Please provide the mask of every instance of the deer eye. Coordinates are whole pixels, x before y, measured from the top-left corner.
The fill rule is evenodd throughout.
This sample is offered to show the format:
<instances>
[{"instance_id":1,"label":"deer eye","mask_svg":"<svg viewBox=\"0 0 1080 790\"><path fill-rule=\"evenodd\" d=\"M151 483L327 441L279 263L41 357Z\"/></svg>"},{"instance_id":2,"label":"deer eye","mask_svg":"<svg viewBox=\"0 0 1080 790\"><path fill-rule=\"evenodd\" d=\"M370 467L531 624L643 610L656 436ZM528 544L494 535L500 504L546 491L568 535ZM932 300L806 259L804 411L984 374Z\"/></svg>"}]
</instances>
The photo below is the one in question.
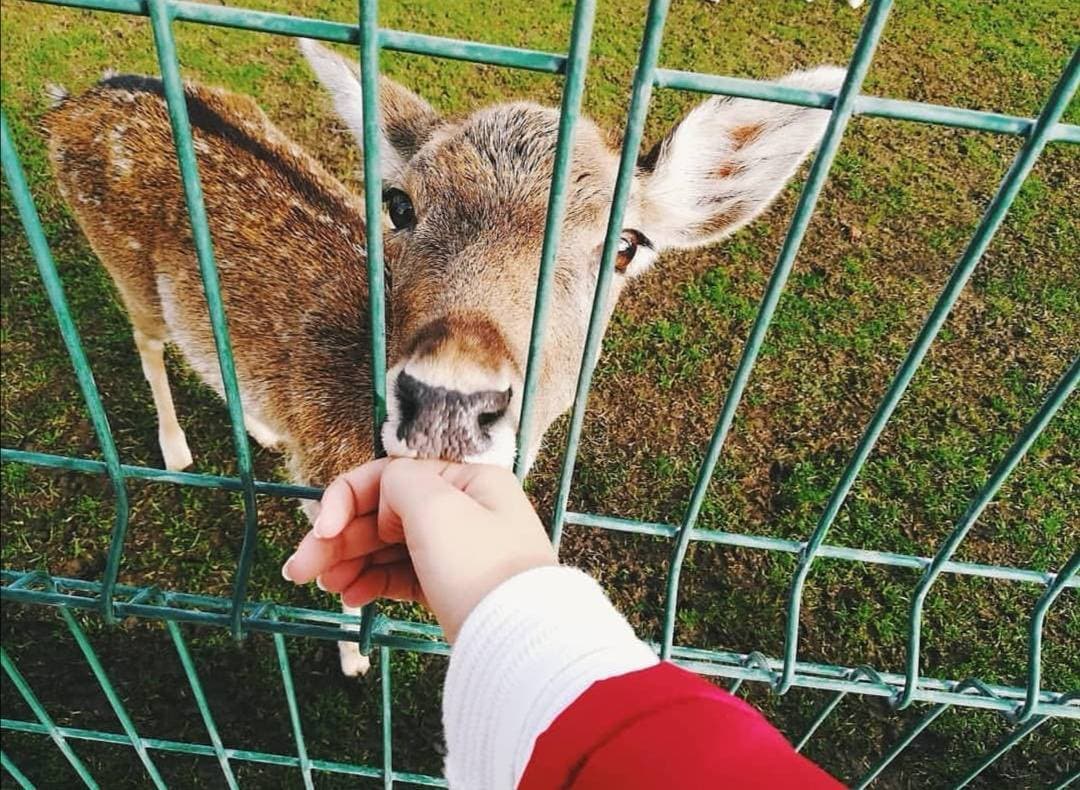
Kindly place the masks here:
<instances>
[{"instance_id":1,"label":"deer eye","mask_svg":"<svg viewBox=\"0 0 1080 790\"><path fill-rule=\"evenodd\" d=\"M617 272L624 273L636 255L639 246L643 244L648 246L649 242L642 234L635 230L625 230L620 238L617 252L617 256L615 266Z\"/></svg>"},{"instance_id":2,"label":"deer eye","mask_svg":"<svg viewBox=\"0 0 1080 790\"><path fill-rule=\"evenodd\" d=\"M391 223L396 230L408 229L416 225L416 217L414 208L411 200L407 194L399 189L392 188L384 191L383 198Z\"/></svg>"}]
</instances>

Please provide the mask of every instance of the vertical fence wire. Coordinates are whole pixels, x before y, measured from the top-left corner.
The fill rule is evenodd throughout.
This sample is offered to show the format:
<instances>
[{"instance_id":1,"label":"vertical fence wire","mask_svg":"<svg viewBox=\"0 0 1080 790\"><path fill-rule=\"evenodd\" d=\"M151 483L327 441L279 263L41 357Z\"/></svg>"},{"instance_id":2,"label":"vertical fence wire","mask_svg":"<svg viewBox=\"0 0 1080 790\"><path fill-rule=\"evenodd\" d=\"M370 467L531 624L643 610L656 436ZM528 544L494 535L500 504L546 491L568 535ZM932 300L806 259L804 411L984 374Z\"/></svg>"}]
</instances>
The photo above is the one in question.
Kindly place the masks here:
<instances>
[{"instance_id":1,"label":"vertical fence wire","mask_svg":"<svg viewBox=\"0 0 1080 790\"><path fill-rule=\"evenodd\" d=\"M1041 663L1043 639L1043 628L1047 614L1051 606L1064 590L1066 586L1080 571L1080 548L1078 548L1057 575L1054 581L1044 592L1034 607L1029 625L1028 646L1027 691L1025 701L1016 716L1017 723L1022 724L1030 720L1034 714L1041 691Z\"/></svg>"},{"instance_id":2,"label":"vertical fence wire","mask_svg":"<svg viewBox=\"0 0 1080 790\"><path fill-rule=\"evenodd\" d=\"M1017 727L995 748L983 758L975 768L955 785L955 790L959 790L967 786L977 777L1001 757L1048 720L1046 716L1038 716Z\"/></svg>"},{"instance_id":3,"label":"vertical fence wire","mask_svg":"<svg viewBox=\"0 0 1080 790\"><path fill-rule=\"evenodd\" d=\"M567 196L567 181L573 158L574 131L579 115L589 55L595 12L595 0L577 0L575 4L560 113L558 134L548 204L536 295L534 302L529 350L524 381L517 439L518 452L515 470L519 481L523 481L530 464L535 397L541 370L544 335L550 309L550 295Z\"/></svg>"},{"instance_id":4,"label":"vertical fence wire","mask_svg":"<svg viewBox=\"0 0 1080 790\"><path fill-rule=\"evenodd\" d=\"M302 724L286 646L284 636L280 633L273 633L273 639L285 697L304 786L308 790L314 790L311 761L307 753L306 742L303 733ZM276 617L271 607L268 615L272 618Z\"/></svg>"},{"instance_id":5,"label":"vertical fence wire","mask_svg":"<svg viewBox=\"0 0 1080 790\"><path fill-rule=\"evenodd\" d=\"M177 52L172 29L172 6L165 0L147 0L153 35L192 234L192 238L203 284L231 427L245 514L244 533L233 589L231 618L233 635L239 639L243 634L242 614L257 536L257 518L252 457L244 422L242 405L229 333L195 153L184 88L180 77Z\"/></svg>"},{"instance_id":6,"label":"vertical fence wire","mask_svg":"<svg viewBox=\"0 0 1080 790\"><path fill-rule=\"evenodd\" d=\"M38 721L47 731L56 746L89 790L98 790L99 786L81 759L74 751L36 696L9 656L4 648L0 645L0 665Z\"/></svg>"},{"instance_id":7,"label":"vertical fence wire","mask_svg":"<svg viewBox=\"0 0 1080 790\"><path fill-rule=\"evenodd\" d=\"M625 210L637 165L637 158L654 81L654 73L670 0L650 0L637 67L634 77L629 111L620 156L619 166L592 305L560 476L559 487L551 525L551 540L557 548L560 542L592 378L599 355L608 309L609 293Z\"/></svg>"},{"instance_id":8,"label":"vertical fence wire","mask_svg":"<svg viewBox=\"0 0 1080 790\"><path fill-rule=\"evenodd\" d=\"M951 707L951 704L939 704L934 707L903 734L898 742L887 752L852 786L853 790L862 790L871 784L907 747L912 742L931 724Z\"/></svg>"},{"instance_id":9,"label":"vertical fence wire","mask_svg":"<svg viewBox=\"0 0 1080 790\"><path fill-rule=\"evenodd\" d=\"M852 458L832 494L820 521L808 541L790 589L786 625L783 674L778 690L782 693L790 688L795 671L798 643L799 617L804 586L812 564L828 532L863 465L970 276L1002 222L1006 213L1047 142L1050 131L1061 117L1080 80L1080 49L1076 49L1032 129L1030 135L1014 160L979 224L968 246L962 255L859 442Z\"/></svg>"},{"instance_id":10,"label":"vertical fence wire","mask_svg":"<svg viewBox=\"0 0 1080 790\"><path fill-rule=\"evenodd\" d=\"M1026 424L987 481L970 503L951 534L936 554L924 573L913 595L910 607L905 686L899 694L897 709L904 709L911 703L917 688L920 658L923 608L931 587L941 575L944 564L949 561L981 514L1076 387L1080 379L1080 357L1078 357L1049 393L1034 417ZM1058 583L1049 587L1044 595L1051 603L1071 576L1067 574L1058 578ZM1041 638L1041 620L1038 634Z\"/></svg>"},{"instance_id":11,"label":"vertical fence wire","mask_svg":"<svg viewBox=\"0 0 1080 790\"><path fill-rule=\"evenodd\" d=\"M829 716L833 713L840 703L850 692L846 691L839 691L824 705L795 745L795 750L800 753L812 737ZM878 672L867 666L863 665L853 669L848 675L848 679L854 681L864 678L871 682L880 685L884 683Z\"/></svg>"},{"instance_id":12,"label":"vertical fence wire","mask_svg":"<svg viewBox=\"0 0 1080 790\"><path fill-rule=\"evenodd\" d=\"M166 785L144 742L107 674L86 634L70 610L61 607L60 613L79 648L126 735L147 772L151 781L158 790L165 790Z\"/></svg>"},{"instance_id":13,"label":"vertical fence wire","mask_svg":"<svg viewBox=\"0 0 1080 790\"><path fill-rule=\"evenodd\" d=\"M170 620L166 622L166 627L173 642L212 745L227 786L232 790L237 790L238 785L209 706L208 702L193 661L180 628L175 621Z\"/></svg>"},{"instance_id":14,"label":"vertical fence wire","mask_svg":"<svg viewBox=\"0 0 1080 790\"><path fill-rule=\"evenodd\" d=\"M786 283L845 130L852 116L854 107L891 7L891 0L875 0L865 20L844 80L831 113L821 144L812 164L786 236L731 383L673 548L668 571L661 651L662 658L670 657L673 642L681 571L693 529L698 517L723 446Z\"/></svg>"},{"instance_id":15,"label":"vertical fence wire","mask_svg":"<svg viewBox=\"0 0 1080 790\"><path fill-rule=\"evenodd\" d=\"M9 130L6 117L0 109L0 162L46 293L55 316L104 459L108 476L113 490L115 511L113 528L103 576L103 584L100 599L100 612L107 623L115 622L112 603L129 520L129 507L126 487L118 453L99 392L81 342L80 335L69 310L62 283L50 250Z\"/></svg>"},{"instance_id":16,"label":"vertical fence wire","mask_svg":"<svg viewBox=\"0 0 1080 790\"><path fill-rule=\"evenodd\" d=\"M9 757L6 752L0 750L0 766L9 773L19 786L25 790L35 790L35 786Z\"/></svg>"},{"instance_id":17,"label":"vertical fence wire","mask_svg":"<svg viewBox=\"0 0 1080 790\"><path fill-rule=\"evenodd\" d=\"M382 721L383 779L384 790L392 790L394 783L392 751L392 707L391 650L383 645L380 649L380 674Z\"/></svg>"},{"instance_id":18,"label":"vertical fence wire","mask_svg":"<svg viewBox=\"0 0 1080 790\"><path fill-rule=\"evenodd\" d=\"M379 101L379 37L377 0L358 0L359 26L360 30L359 55L361 85L365 220L367 249L368 311L372 394L373 444L377 456L383 455L380 429L386 417L386 367L385 278L383 255L382 218L381 139ZM358 639L361 652L366 656L370 651L372 630L377 612L376 603L369 603L362 610Z\"/></svg>"}]
</instances>

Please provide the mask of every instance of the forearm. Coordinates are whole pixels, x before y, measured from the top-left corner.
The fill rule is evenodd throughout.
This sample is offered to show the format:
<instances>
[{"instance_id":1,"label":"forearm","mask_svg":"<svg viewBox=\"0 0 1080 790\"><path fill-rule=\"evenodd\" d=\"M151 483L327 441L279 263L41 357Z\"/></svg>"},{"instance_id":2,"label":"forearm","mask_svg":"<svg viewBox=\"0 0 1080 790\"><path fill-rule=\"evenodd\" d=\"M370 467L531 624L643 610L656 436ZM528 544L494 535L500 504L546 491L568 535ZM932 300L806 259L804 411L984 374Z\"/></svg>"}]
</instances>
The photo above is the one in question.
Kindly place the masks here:
<instances>
[{"instance_id":1,"label":"forearm","mask_svg":"<svg viewBox=\"0 0 1080 790\"><path fill-rule=\"evenodd\" d=\"M451 786L479 790L514 787L524 771L536 741L562 711L596 682L657 664L657 657L636 636L591 577L568 567L544 567L521 573L500 585L480 602L464 623L453 649L443 700L447 748L446 773Z\"/></svg>"}]
</instances>

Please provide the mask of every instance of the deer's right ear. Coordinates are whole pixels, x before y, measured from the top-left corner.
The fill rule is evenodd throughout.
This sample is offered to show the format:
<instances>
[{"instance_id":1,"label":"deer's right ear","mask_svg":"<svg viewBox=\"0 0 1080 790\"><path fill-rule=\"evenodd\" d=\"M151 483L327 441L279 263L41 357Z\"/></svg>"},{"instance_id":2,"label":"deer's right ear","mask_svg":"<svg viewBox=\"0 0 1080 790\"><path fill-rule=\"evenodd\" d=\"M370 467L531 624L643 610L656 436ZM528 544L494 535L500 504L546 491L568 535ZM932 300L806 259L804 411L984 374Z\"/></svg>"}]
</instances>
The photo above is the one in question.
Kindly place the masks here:
<instances>
[{"instance_id":1,"label":"deer's right ear","mask_svg":"<svg viewBox=\"0 0 1080 790\"><path fill-rule=\"evenodd\" d=\"M419 149L441 123L441 118L428 103L408 89L386 77L379 77L381 143L380 147L384 176L391 176L402 169L404 165ZM335 110L362 148L363 142L362 93L358 62L341 56L311 39L299 39L299 47L321 83L331 95Z\"/></svg>"}]
</instances>

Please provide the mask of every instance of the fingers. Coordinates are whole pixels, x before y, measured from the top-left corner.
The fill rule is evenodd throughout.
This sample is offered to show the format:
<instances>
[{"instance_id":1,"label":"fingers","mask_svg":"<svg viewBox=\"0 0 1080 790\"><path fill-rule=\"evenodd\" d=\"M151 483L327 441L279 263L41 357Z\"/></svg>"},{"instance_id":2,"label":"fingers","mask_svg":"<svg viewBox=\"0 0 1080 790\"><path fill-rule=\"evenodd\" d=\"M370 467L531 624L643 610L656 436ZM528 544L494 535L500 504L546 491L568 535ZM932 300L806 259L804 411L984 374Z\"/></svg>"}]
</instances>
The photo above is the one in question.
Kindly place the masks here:
<instances>
[{"instance_id":1,"label":"fingers","mask_svg":"<svg viewBox=\"0 0 1080 790\"><path fill-rule=\"evenodd\" d=\"M365 571L342 593L341 598L344 605L352 607L360 607L378 598L387 598L403 601L416 601L426 605L418 580L411 564L407 562L398 562L385 565L373 566Z\"/></svg>"},{"instance_id":2,"label":"fingers","mask_svg":"<svg viewBox=\"0 0 1080 790\"><path fill-rule=\"evenodd\" d=\"M377 530L375 513L371 513L354 518L335 538L321 539L312 531L304 537L295 553L287 560L282 569L282 575L288 580L298 584L310 582L331 567L344 560L361 557L384 548L386 544L380 540Z\"/></svg>"},{"instance_id":3,"label":"fingers","mask_svg":"<svg viewBox=\"0 0 1080 790\"><path fill-rule=\"evenodd\" d=\"M330 538L339 534L356 516L375 512L378 506L381 476L389 463L389 459L379 459L356 468L339 476L325 489L321 502L319 514L314 523L313 530L318 537Z\"/></svg>"},{"instance_id":4,"label":"fingers","mask_svg":"<svg viewBox=\"0 0 1080 790\"><path fill-rule=\"evenodd\" d=\"M332 593L342 593L366 569L372 566L391 564L406 561L408 557L406 548L401 545L395 545L378 550L367 556L345 560L334 565L320 574L317 580L320 589Z\"/></svg>"}]
</instances>

